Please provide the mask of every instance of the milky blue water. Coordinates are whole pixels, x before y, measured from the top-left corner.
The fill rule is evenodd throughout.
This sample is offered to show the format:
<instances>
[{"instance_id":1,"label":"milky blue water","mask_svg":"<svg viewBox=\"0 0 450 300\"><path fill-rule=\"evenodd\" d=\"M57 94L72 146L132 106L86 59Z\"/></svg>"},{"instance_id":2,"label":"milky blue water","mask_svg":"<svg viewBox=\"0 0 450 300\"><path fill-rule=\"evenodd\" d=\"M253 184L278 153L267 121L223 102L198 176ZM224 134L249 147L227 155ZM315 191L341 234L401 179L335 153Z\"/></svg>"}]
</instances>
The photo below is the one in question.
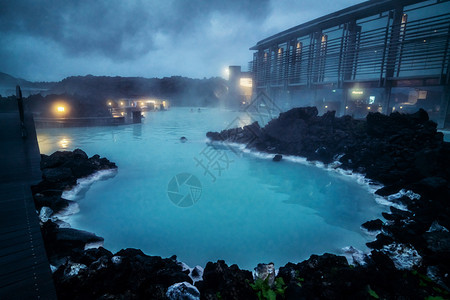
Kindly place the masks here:
<instances>
[{"instance_id":1,"label":"milky blue water","mask_svg":"<svg viewBox=\"0 0 450 300\"><path fill-rule=\"evenodd\" d=\"M191 266L199 265L204 266L206 262L223 259L229 264L237 263L241 268L252 269L258 262L273 262L278 266L307 259L311 254L320 254L326 252L339 253L343 247L351 245L362 250L367 250L365 243L373 238L362 231L359 226L367 220L380 217L383 207L377 204L372 194L364 187L351 178L321 169L317 167L284 160L278 163L225 147L209 152L213 148L207 148L205 133L210 130L218 131L233 123L243 125L249 121L242 113L216 109L204 109L200 112L191 112L189 108L173 108L169 111L148 113L142 124L109 127L38 129L38 139L41 153L50 154L57 150L70 150L81 148L90 156L98 154L118 164L118 172L115 177L94 183L82 198L78 200L80 212L69 219L72 227L94 232L105 239L104 247L114 252L127 247L141 248L146 254L167 257L176 254L180 260ZM196 189L194 197L201 196L191 207L179 207L169 199L168 185L172 178L179 173L188 173L197 177L201 184L201 194ZM206 153L211 158L215 154L207 173L198 163L207 164ZM180 195L188 195L190 190L184 187L179 190ZM178 139L183 135L189 140L184 144Z\"/></svg>"}]
</instances>

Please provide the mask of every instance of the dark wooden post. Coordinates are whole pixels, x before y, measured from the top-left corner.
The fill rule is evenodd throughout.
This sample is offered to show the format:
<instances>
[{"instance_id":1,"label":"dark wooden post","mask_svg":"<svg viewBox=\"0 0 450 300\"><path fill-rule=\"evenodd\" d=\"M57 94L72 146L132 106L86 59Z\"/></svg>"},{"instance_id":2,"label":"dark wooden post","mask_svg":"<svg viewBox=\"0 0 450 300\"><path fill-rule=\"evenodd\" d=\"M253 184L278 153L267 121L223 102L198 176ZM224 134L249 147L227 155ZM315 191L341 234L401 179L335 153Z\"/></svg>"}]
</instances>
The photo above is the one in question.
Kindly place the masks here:
<instances>
[{"instance_id":1,"label":"dark wooden post","mask_svg":"<svg viewBox=\"0 0 450 300\"><path fill-rule=\"evenodd\" d=\"M27 133L26 128L24 122L24 110L22 94L19 84L16 87L16 95L18 102L18 106L20 118L21 134L22 138L26 138L27 137Z\"/></svg>"}]
</instances>

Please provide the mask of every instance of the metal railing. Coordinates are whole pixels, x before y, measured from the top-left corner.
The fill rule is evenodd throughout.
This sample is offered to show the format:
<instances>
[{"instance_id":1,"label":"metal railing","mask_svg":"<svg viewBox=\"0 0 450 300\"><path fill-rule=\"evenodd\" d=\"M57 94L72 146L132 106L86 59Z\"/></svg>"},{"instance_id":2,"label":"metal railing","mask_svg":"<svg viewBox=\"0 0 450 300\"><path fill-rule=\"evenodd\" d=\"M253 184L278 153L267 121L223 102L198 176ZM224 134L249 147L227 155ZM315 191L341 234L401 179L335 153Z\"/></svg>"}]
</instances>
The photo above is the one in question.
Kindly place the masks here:
<instances>
[{"instance_id":1,"label":"metal railing","mask_svg":"<svg viewBox=\"0 0 450 300\"><path fill-rule=\"evenodd\" d=\"M319 83L334 82L338 85L347 80L372 79L381 81L387 78L417 75L431 75L439 77L444 76L448 71L448 57L450 53L450 12L439 15L403 23L398 23L391 24L391 18L386 18L386 25L368 30L356 23L353 27L348 24L343 24L342 37L327 40L324 44L321 32L312 33L307 37L302 37L304 41L299 49L297 45L299 39L287 41L283 44L283 49L278 44L269 49L255 53L252 68L257 86L309 85Z\"/></svg>"}]
</instances>

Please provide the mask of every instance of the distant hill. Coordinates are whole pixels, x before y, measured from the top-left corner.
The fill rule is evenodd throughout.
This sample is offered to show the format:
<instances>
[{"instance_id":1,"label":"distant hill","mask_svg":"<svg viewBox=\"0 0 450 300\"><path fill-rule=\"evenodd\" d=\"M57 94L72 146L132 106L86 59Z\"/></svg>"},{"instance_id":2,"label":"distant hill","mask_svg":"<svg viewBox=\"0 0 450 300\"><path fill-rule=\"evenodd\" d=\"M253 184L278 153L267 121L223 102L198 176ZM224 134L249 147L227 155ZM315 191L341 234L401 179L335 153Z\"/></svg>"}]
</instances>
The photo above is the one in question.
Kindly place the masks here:
<instances>
[{"instance_id":1,"label":"distant hill","mask_svg":"<svg viewBox=\"0 0 450 300\"><path fill-rule=\"evenodd\" d=\"M221 78L199 79L194 79L177 76L161 78L122 77L94 76L89 75L85 76L77 76L69 77L59 82L55 83L47 93L52 94L61 94L78 95L86 97L94 98L101 101L105 101L109 99L144 98L154 97L157 98L163 98L170 101L172 105L182 105L205 106L216 104L218 100L225 96L228 90L227 81Z\"/></svg>"},{"instance_id":2,"label":"distant hill","mask_svg":"<svg viewBox=\"0 0 450 300\"><path fill-rule=\"evenodd\" d=\"M22 92L24 96L28 96L34 94L35 94L49 90L54 84L53 82L31 82L24 79L14 77L6 73L0 72L0 95L4 96L8 96L15 95L16 91L16 85L20 85Z\"/></svg>"},{"instance_id":3,"label":"distant hill","mask_svg":"<svg viewBox=\"0 0 450 300\"><path fill-rule=\"evenodd\" d=\"M32 85L32 82L30 82L26 80L18 78L16 78L12 76L2 72L0 72L0 86L16 86L17 84L25 86Z\"/></svg>"},{"instance_id":4,"label":"distant hill","mask_svg":"<svg viewBox=\"0 0 450 300\"><path fill-rule=\"evenodd\" d=\"M222 78L194 79L178 76L159 78L123 77L93 76L94 75L68 77L59 82L32 82L5 74L0 72L0 95L5 99L10 98L10 102L2 101L0 109L10 109L16 107L15 98L16 84L21 86L23 96L27 98L26 105L35 112L46 112L50 103L59 98L84 106L91 106L89 111L96 115L102 114L108 100L158 98L164 100L168 100L171 106L215 106L228 97L228 82ZM80 113L88 110L80 109Z\"/></svg>"}]
</instances>

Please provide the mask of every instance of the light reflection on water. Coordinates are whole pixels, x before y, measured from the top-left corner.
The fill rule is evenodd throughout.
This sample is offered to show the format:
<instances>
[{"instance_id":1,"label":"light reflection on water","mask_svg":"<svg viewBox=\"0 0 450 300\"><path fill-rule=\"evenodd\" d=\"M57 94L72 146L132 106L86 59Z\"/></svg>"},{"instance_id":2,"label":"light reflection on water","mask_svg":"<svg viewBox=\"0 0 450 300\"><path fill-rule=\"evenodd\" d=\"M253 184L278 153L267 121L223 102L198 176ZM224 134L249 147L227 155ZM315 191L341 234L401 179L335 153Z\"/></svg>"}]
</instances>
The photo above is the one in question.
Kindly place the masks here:
<instances>
[{"instance_id":1,"label":"light reflection on water","mask_svg":"<svg viewBox=\"0 0 450 300\"><path fill-rule=\"evenodd\" d=\"M372 195L354 181L312 166L307 166L287 161L275 163L268 159L262 159L243 153L236 155L226 147L221 148L234 162L213 182L194 161L205 147L207 131L217 131L227 127L233 120L242 120L244 126L252 121L243 113L214 109L190 112L190 108L173 108L166 112L148 113L142 124L113 127L38 129L38 136L41 152L47 154L57 150L81 148L90 156L98 154L116 162L119 168L115 178L95 183L79 202L80 212L70 220L75 227L94 232L105 238L105 247L113 251L128 247L137 247L149 254L167 257L177 253L179 259L190 265L202 264L224 258L228 263L236 263L243 268L252 269L257 263L273 261L279 266L288 262L306 259L313 253L338 252L343 247L352 245L363 250L369 238L362 233L359 226L367 220L379 217L382 208L376 204ZM167 192L168 183L176 174L185 172L193 174L202 182L202 196L194 206L180 209L169 200ZM179 142L182 135L188 138L186 143Z\"/></svg>"},{"instance_id":2,"label":"light reflection on water","mask_svg":"<svg viewBox=\"0 0 450 300\"><path fill-rule=\"evenodd\" d=\"M68 148L70 144L70 140L64 137L64 138L59 141L59 144L60 148L64 149L64 150Z\"/></svg>"}]
</instances>

